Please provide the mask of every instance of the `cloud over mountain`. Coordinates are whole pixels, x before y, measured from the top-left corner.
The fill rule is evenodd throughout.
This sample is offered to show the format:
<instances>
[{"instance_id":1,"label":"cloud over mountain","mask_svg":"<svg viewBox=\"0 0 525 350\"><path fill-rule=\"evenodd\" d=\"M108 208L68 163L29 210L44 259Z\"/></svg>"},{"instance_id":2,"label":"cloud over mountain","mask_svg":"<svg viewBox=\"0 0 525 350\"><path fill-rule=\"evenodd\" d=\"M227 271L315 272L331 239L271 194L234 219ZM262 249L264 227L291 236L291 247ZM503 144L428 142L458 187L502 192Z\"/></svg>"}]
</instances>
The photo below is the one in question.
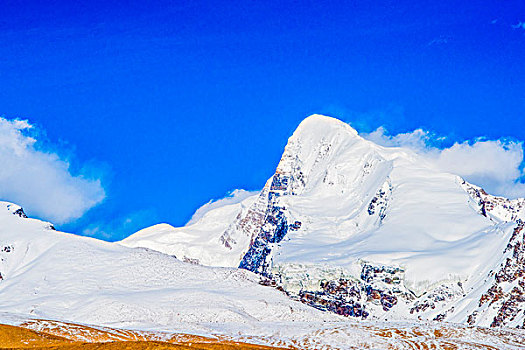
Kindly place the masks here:
<instances>
[{"instance_id":1,"label":"cloud over mountain","mask_svg":"<svg viewBox=\"0 0 525 350\"><path fill-rule=\"evenodd\" d=\"M417 129L411 132L389 135L385 128L381 127L370 133L362 135L366 138L383 146L405 147L426 156L441 170L460 175L468 181L481 186L491 193L513 198L520 197L525 197L525 183L522 182L525 176L523 168L524 156L523 143L506 139L492 140L477 139L472 141L456 142L452 146L443 148L435 146L436 142L445 139L422 129Z\"/></svg>"},{"instance_id":2,"label":"cloud over mountain","mask_svg":"<svg viewBox=\"0 0 525 350\"><path fill-rule=\"evenodd\" d=\"M54 152L41 149L37 140L32 132L36 128L27 121L23 120L11 120L0 117L0 159L2 163L0 170L0 198L21 204L31 214L56 223L65 223L80 217L88 210L102 201L106 197L100 179L87 177L83 174L73 174L68 160Z\"/></svg>"}]
</instances>

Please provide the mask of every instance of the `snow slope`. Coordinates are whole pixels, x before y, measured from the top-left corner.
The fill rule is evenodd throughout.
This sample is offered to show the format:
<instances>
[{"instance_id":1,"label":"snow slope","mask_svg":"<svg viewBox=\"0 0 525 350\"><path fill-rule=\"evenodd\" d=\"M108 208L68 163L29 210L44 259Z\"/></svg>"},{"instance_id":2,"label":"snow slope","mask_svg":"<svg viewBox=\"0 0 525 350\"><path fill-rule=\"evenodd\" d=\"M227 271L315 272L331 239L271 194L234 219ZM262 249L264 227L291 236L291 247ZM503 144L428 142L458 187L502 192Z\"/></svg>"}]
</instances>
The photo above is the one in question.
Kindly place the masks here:
<instances>
[{"instance_id":1,"label":"snow slope","mask_svg":"<svg viewBox=\"0 0 525 350\"><path fill-rule=\"evenodd\" d=\"M270 288L259 285L259 277L249 271L229 268L209 268L182 262L174 257L143 248L133 249L116 244L54 231L48 223L12 214L21 208L8 202L0 202L0 270L2 277L0 281L0 310L6 312L34 317L121 327L152 327L158 329L179 324L189 329L199 329L200 325L230 323L255 327L260 322L334 320L334 316L322 313L303 304L292 301L282 293Z\"/></svg>"},{"instance_id":2,"label":"snow slope","mask_svg":"<svg viewBox=\"0 0 525 350\"><path fill-rule=\"evenodd\" d=\"M180 252L179 256L207 265L222 266L238 266L272 278L288 292L316 306L329 304L328 309L344 315L406 318L443 319L466 322L469 315L477 311L485 313L474 322L489 325L495 311L477 309L481 295L491 286L491 273L501 267L510 253L505 251L516 227L517 220L525 218L523 200L512 201L488 195L455 175L441 172L431 161L405 149L382 147L362 138L347 124L333 118L315 115L305 119L290 138L275 172L257 197L250 197L242 203L210 211L201 219L183 228L151 227L129 237L121 243L130 246L143 246L170 253ZM344 301L326 300L328 281L345 290ZM522 325L525 316L518 311L510 324ZM350 298L349 287L358 291Z\"/></svg>"},{"instance_id":3,"label":"snow slope","mask_svg":"<svg viewBox=\"0 0 525 350\"><path fill-rule=\"evenodd\" d=\"M144 229L125 239L120 243L132 247L145 247L176 256L184 261L211 266L238 267L239 263L244 255L246 247L250 245L250 237L242 236L235 243L229 244L222 238L224 232L228 227L229 223L234 221L238 215L252 206L258 195L238 191L233 193L229 201L223 201L210 210L203 210L199 209L194 217L195 221L191 220L185 227L176 228L168 224L159 224Z\"/></svg>"}]
</instances>

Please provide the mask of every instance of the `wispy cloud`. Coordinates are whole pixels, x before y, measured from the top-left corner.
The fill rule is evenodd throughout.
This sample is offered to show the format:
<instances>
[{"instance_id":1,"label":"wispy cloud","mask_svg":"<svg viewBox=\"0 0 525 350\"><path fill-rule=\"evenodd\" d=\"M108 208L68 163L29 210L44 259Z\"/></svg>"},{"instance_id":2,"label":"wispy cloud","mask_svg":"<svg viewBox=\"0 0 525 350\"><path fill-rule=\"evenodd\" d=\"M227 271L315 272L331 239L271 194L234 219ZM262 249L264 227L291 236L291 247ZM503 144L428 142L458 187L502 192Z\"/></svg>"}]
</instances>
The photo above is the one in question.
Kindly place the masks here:
<instances>
[{"instance_id":1,"label":"wispy cloud","mask_svg":"<svg viewBox=\"0 0 525 350\"><path fill-rule=\"evenodd\" d=\"M151 225L158 223L158 217L155 211L151 209L145 209L141 210L135 211L122 216L119 216L113 219L108 220L91 222L82 230L82 235L93 237L105 240L114 241L120 240L134 233L139 230Z\"/></svg>"},{"instance_id":2,"label":"wispy cloud","mask_svg":"<svg viewBox=\"0 0 525 350\"><path fill-rule=\"evenodd\" d=\"M371 133L363 134L364 137L381 145L408 148L428 158L441 170L460 175L468 181L483 187L492 194L501 195L512 198L525 197L525 173L523 169L524 159L523 142L505 139L493 140L478 139L455 143L449 147L440 147L435 145L442 143L444 138L424 130L418 129L411 132L394 135L389 135L385 128L381 127Z\"/></svg>"},{"instance_id":3,"label":"wispy cloud","mask_svg":"<svg viewBox=\"0 0 525 350\"><path fill-rule=\"evenodd\" d=\"M213 209L214 209L228 205L240 203L241 202L248 197L258 193L258 191L248 191L240 189L236 189L228 194L227 196L221 199L213 201L210 201L202 206L195 212L190 220L186 225L190 225L196 222L201 218L208 212Z\"/></svg>"},{"instance_id":4,"label":"wispy cloud","mask_svg":"<svg viewBox=\"0 0 525 350\"><path fill-rule=\"evenodd\" d=\"M427 46L439 45L443 45L448 43L450 39L447 37L441 36L437 38L435 38L427 43Z\"/></svg>"},{"instance_id":5,"label":"wispy cloud","mask_svg":"<svg viewBox=\"0 0 525 350\"><path fill-rule=\"evenodd\" d=\"M519 21L521 22L516 23L518 24L512 25L512 28L517 29L521 29L525 30L525 22L523 22Z\"/></svg>"},{"instance_id":6,"label":"wispy cloud","mask_svg":"<svg viewBox=\"0 0 525 350\"><path fill-rule=\"evenodd\" d=\"M102 201L106 197L100 179L89 177L84 173L72 174L69 161L55 152L43 150L39 146L34 126L24 120L11 120L0 117L0 158L2 162L0 169L0 199L17 203L23 206L29 214L60 224L79 218L88 210Z\"/></svg>"}]
</instances>

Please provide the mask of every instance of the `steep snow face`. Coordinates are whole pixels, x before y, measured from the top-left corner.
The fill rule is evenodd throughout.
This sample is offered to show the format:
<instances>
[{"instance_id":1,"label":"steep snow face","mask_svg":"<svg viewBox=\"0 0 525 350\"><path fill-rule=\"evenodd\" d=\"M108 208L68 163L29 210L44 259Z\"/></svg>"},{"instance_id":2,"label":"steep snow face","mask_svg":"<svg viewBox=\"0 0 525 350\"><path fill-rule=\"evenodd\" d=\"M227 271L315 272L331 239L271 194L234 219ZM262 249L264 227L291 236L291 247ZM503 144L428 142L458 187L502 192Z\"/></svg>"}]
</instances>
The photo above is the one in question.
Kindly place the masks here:
<instances>
[{"instance_id":1,"label":"steep snow face","mask_svg":"<svg viewBox=\"0 0 525 350\"><path fill-rule=\"evenodd\" d=\"M263 197L267 191L264 225L253 225L254 229L238 232L234 237L246 234L255 240L276 234L285 237L279 244L271 249L273 264L294 263L326 264L350 267L360 260L403 267L406 271L405 280L416 294L420 294L433 284L442 280L462 280L473 274L477 266L466 262L477 256L490 257L492 247L505 238L505 234L493 231L492 223L475 212L469 205L469 196L461 187L457 176L438 172L422 159L401 149L383 148L361 138L350 126L335 119L321 116L312 116L303 121L289 141L276 173L262 192ZM288 226L298 223L284 235L277 233L285 220ZM267 227L277 221L275 228ZM242 222L245 217L236 220Z\"/></svg>"},{"instance_id":2,"label":"steep snow face","mask_svg":"<svg viewBox=\"0 0 525 350\"><path fill-rule=\"evenodd\" d=\"M195 241L196 248L186 256L213 265L224 261L272 278L291 294L313 305L347 315L366 317L370 313L382 318L384 312L401 317L422 317L428 319L452 317L461 322L467 321L467 309L474 310L473 304L454 316L453 303L467 295L474 301L486 286L489 272L498 268L505 261L504 251L515 229L515 220L524 216L522 200L509 202L486 195L457 176L439 171L429 160L405 149L381 147L362 138L347 124L333 118L315 115L305 119L290 138L275 172L257 197L252 197L243 208L232 208L231 215L226 217L217 212L214 221L226 229L219 235L219 229L210 236L215 254L225 254L205 259L209 244ZM166 244L157 244L154 248L168 253L170 244L186 245L174 236L168 237L152 228L157 243L166 238ZM125 244L151 246L149 241L137 243L144 235L136 234L126 239ZM327 301L325 296L337 294L335 290L344 291L347 301ZM192 225L204 232L209 229L210 222L200 220ZM207 242L204 233L199 240Z\"/></svg>"},{"instance_id":3,"label":"steep snow face","mask_svg":"<svg viewBox=\"0 0 525 350\"><path fill-rule=\"evenodd\" d=\"M224 323L243 325L255 325L261 322L335 320L334 316L329 315L292 300L274 289L259 285L259 276L245 270L226 268L210 268L182 262L171 256L141 248L134 249L115 244L55 231L49 228L49 224L41 221L25 218L19 206L0 201L0 296L0 309L4 312L27 315L32 317L122 327L154 328L159 329L168 328L174 325L185 325L190 329L197 329L207 324Z\"/></svg>"}]
</instances>

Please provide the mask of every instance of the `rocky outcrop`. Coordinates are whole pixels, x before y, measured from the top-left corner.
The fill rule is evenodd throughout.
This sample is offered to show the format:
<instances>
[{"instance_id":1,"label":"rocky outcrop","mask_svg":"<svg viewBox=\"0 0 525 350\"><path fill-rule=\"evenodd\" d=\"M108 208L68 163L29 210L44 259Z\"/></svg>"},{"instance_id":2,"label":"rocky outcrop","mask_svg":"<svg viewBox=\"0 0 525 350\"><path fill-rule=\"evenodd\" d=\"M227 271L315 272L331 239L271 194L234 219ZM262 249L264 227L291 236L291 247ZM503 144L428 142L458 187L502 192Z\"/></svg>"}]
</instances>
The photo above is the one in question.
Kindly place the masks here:
<instances>
[{"instance_id":1,"label":"rocky outcrop","mask_svg":"<svg viewBox=\"0 0 525 350\"><path fill-rule=\"evenodd\" d=\"M14 204L8 204L7 206L7 210L13 214L22 218L28 218L28 217L25 213L22 207L19 206Z\"/></svg>"},{"instance_id":2,"label":"rocky outcrop","mask_svg":"<svg viewBox=\"0 0 525 350\"><path fill-rule=\"evenodd\" d=\"M367 208L367 212L370 216L377 215L380 222L384 219L386 215L386 211L389 199L392 193L392 187L389 178L377 192L370 202Z\"/></svg>"},{"instance_id":3,"label":"rocky outcrop","mask_svg":"<svg viewBox=\"0 0 525 350\"><path fill-rule=\"evenodd\" d=\"M342 270L336 271L329 267L317 266L307 266L304 271L309 275L310 283L305 283L301 268L283 269L274 270L271 279L263 278L263 284L273 286L283 291L289 296L306 304L321 310L333 312L340 315L365 319L378 310L388 311L397 305L400 300L404 303L412 302L416 297L403 285L403 279L404 269L397 267L373 264L366 262L361 262L361 273L359 278L353 278ZM341 278L333 278L336 274L341 274ZM301 286L298 290L297 285Z\"/></svg>"},{"instance_id":4,"label":"rocky outcrop","mask_svg":"<svg viewBox=\"0 0 525 350\"><path fill-rule=\"evenodd\" d=\"M270 256L273 245L281 242L289 230L289 226L286 215L286 209L280 202L281 196L288 193L288 187L293 178L286 174L276 173L272 178L269 186L267 185L260 195L259 201L264 201L266 205L264 210L257 211L262 207L257 203L254 208L246 217L241 220L240 227L246 227L247 233L251 233L251 241L249 249L244 256L239 267L261 274L266 276L270 274L271 265ZM255 218L260 223L258 230L251 228L254 222L249 220ZM294 228L300 227L300 222L293 223Z\"/></svg>"},{"instance_id":5,"label":"rocky outcrop","mask_svg":"<svg viewBox=\"0 0 525 350\"><path fill-rule=\"evenodd\" d=\"M490 308L497 310L490 325L492 327L504 326L512 322L519 313L525 312L525 232L524 228L525 224L522 220L518 220L510 240L505 250L507 257L501 265L499 270L492 274L493 282L487 291L482 294L479 300L479 309L474 311L469 315L467 320L469 324L474 324L479 313ZM525 328L525 322L516 326L520 328Z\"/></svg>"},{"instance_id":6,"label":"rocky outcrop","mask_svg":"<svg viewBox=\"0 0 525 350\"><path fill-rule=\"evenodd\" d=\"M525 198L520 198L511 200L503 197L494 196L489 194L482 188L471 184L461 179L461 184L464 189L470 196L478 207L479 213L484 216L494 220L499 220L509 222L514 222L518 220L525 220Z\"/></svg>"}]
</instances>

